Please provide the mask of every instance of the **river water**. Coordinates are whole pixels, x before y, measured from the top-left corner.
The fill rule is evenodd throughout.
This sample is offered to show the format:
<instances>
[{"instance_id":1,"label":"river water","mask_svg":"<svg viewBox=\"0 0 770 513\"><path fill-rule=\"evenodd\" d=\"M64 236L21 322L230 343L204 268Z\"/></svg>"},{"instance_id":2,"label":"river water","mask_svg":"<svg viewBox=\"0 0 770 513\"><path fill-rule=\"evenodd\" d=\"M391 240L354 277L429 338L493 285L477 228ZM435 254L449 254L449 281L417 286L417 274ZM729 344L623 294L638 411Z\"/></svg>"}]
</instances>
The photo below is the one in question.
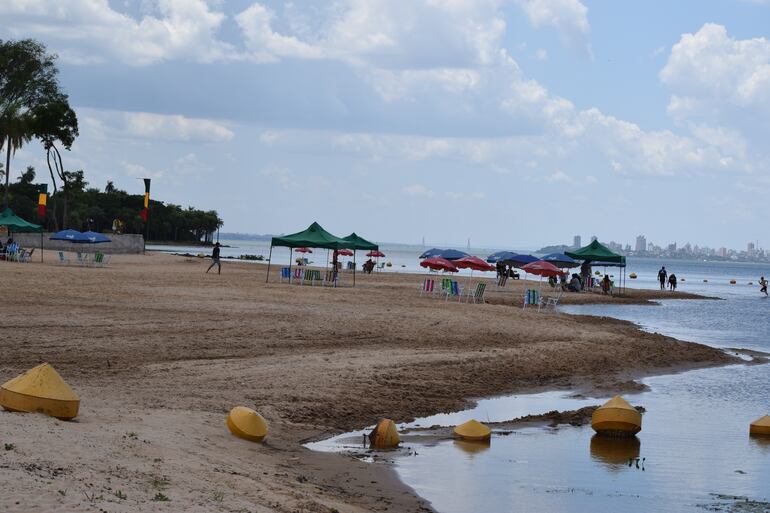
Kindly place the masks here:
<instances>
[{"instance_id":1,"label":"river water","mask_svg":"<svg viewBox=\"0 0 770 513\"><path fill-rule=\"evenodd\" d=\"M743 500L770 501L770 440L748 436L748 423L770 412L770 365L739 365L645 378L649 391L625 396L632 404L645 406L642 431L631 442L609 441L595 437L591 427L521 428L509 434L494 432L489 446L446 440L408 443L413 450L396 453L392 463L400 478L442 513L489 512L653 512L725 510L744 506ZM652 287L658 269L662 264L686 280L679 289L723 298L719 300L665 301L656 306L591 305L564 307L563 311L574 314L604 315L630 320L651 331L721 347L740 347L770 352L770 300L760 296L756 283L760 274L770 275L760 265L648 260L629 263L640 276L629 285ZM484 399L472 410L432 416L403 426L455 425L473 418L482 421L503 421L526 415L599 404L607 398L575 398L562 391ZM312 445L313 449L343 451L357 446L361 431ZM766 511L762 505L753 511Z\"/></svg>"}]
</instances>

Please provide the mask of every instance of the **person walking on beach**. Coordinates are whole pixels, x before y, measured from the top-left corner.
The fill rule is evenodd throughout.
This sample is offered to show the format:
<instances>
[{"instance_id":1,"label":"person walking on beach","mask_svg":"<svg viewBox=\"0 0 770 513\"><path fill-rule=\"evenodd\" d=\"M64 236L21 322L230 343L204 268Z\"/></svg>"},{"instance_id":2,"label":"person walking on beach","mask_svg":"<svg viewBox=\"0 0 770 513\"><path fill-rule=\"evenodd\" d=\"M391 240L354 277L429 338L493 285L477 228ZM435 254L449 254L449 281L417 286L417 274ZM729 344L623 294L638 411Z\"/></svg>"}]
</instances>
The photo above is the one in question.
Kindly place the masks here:
<instances>
[{"instance_id":1,"label":"person walking on beach","mask_svg":"<svg viewBox=\"0 0 770 513\"><path fill-rule=\"evenodd\" d=\"M668 274L665 268L665 266L662 266L658 273L658 277L660 284L660 288L661 290L665 290L667 276Z\"/></svg>"},{"instance_id":2,"label":"person walking on beach","mask_svg":"<svg viewBox=\"0 0 770 513\"><path fill-rule=\"evenodd\" d=\"M766 298L768 295L768 280L766 280L764 276L761 276L759 283L761 287L760 292L765 294Z\"/></svg>"},{"instance_id":3,"label":"person walking on beach","mask_svg":"<svg viewBox=\"0 0 770 513\"><path fill-rule=\"evenodd\" d=\"M217 242L214 246L211 257L212 258L212 262L208 269L207 269L206 273L208 273L215 264L218 268L218 274L221 274L220 250L220 244Z\"/></svg>"},{"instance_id":4,"label":"person walking on beach","mask_svg":"<svg viewBox=\"0 0 770 513\"><path fill-rule=\"evenodd\" d=\"M671 291L675 291L677 286L677 280L676 276L673 273L669 275L668 280L669 288Z\"/></svg>"}]
</instances>

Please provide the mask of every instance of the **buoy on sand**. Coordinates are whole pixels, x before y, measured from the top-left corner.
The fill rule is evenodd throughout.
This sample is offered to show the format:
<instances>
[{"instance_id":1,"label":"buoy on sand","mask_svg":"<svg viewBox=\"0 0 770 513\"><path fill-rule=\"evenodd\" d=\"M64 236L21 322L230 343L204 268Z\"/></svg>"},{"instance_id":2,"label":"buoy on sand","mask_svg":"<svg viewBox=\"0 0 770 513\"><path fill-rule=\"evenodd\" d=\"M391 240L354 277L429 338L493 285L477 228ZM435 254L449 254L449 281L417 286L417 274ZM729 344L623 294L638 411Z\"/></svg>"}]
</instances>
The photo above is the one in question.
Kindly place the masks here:
<instances>
[{"instance_id":1,"label":"buoy on sand","mask_svg":"<svg viewBox=\"0 0 770 513\"><path fill-rule=\"evenodd\" d=\"M453 431L454 435L465 440L474 441L486 441L490 439L491 431L487 426L473 419L455 427Z\"/></svg>"},{"instance_id":2,"label":"buoy on sand","mask_svg":"<svg viewBox=\"0 0 770 513\"><path fill-rule=\"evenodd\" d=\"M52 366L47 363L43 363L12 379L0 386L0 405L7 410L21 412L38 412L64 420L70 420L77 416L79 408L80 399Z\"/></svg>"},{"instance_id":3,"label":"buoy on sand","mask_svg":"<svg viewBox=\"0 0 770 513\"><path fill-rule=\"evenodd\" d=\"M750 435L759 435L770 436L770 415L766 415L750 423Z\"/></svg>"},{"instance_id":4,"label":"buoy on sand","mask_svg":"<svg viewBox=\"0 0 770 513\"><path fill-rule=\"evenodd\" d=\"M616 396L595 410L592 416L592 428L598 433L605 435L622 437L625 436L633 436L641 430L642 417L640 412L638 411L620 396Z\"/></svg>"},{"instance_id":5,"label":"buoy on sand","mask_svg":"<svg viewBox=\"0 0 770 513\"><path fill-rule=\"evenodd\" d=\"M227 424L228 428L233 435L254 442L261 442L268 433L268 424L260 414L248 407L239 406L231 409L227 417Z\"/></svg>"},{"instance_id":6,"label":"buoy on sand","mask_svg":"<svg viewBox=\"0 0 770 513\"><path fill-rule=\"evenodd\" d=\"M400 440L395 424L391 419L384 418L380 420L369 435L370 445L375 448L382 449L394 448L398 447Z\"/></svg>"}]
</instances>

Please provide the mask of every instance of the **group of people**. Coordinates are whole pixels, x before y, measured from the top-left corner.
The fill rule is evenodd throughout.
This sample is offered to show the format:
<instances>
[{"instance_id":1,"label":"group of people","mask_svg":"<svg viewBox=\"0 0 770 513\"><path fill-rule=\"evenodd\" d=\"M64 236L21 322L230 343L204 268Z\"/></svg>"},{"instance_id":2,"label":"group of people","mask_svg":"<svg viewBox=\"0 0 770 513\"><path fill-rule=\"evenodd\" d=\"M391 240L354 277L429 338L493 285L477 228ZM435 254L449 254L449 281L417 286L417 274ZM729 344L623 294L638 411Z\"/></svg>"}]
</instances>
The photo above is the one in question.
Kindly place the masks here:
<instances>
[{"instance_id":1,"label":"group of people","mask_svg":"<svg viewBox=\"0 0 770 513\"><path fill-rule=\"evenodd\" d=\"M677 287L677 279L675 273L668 274L666 270L665 266L662 266L658 273L658 279L660 283L660 290L666 290L666 283L668 283L669 290L675 291Z\"/></svg>"}]
</instances>

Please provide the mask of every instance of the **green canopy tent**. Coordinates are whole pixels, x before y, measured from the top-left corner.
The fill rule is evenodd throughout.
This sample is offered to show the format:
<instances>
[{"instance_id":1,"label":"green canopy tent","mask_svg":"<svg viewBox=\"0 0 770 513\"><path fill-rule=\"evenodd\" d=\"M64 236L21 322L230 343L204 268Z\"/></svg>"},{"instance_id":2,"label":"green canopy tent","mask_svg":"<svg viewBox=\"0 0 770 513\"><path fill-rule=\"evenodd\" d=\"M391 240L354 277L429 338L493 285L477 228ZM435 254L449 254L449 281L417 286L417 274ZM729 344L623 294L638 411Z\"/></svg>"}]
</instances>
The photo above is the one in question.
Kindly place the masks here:
<instances>
[{"instance_id":1,"label":"green canopy tent","mask_svg":"<svg viewBox=\"0 0 770 513\"><path fill-rule=\"evenodd\" d=\"M336 250L347 248L350 243L328 232L316 222L313 222L306 230L285 236L277 237L272 237L271 242L268 264L268 269L266 283L269 281L269 276L270 266L272 262L272 248L275 246L292 248L305 247L320 248ZM289 268L291 271L291 255L290 253Z\"/></svg>"},{"instance_id":2,"label":"green canopy tent","mask_svg":"<svg viewBox=\"0 0 770 513\"><path fill-rule=\"evenodd\" d=\"M353 285L355 285L356 267L356 250L377 250L379 249L378 245L367 240L359 236L354 232L348 236L341 239L348 242L347 249L353 250L353 262L354 266L353 273Z\"/></svg>"},{"instance_id":3,"label":"green canopy tent","mask_svg":"<svg viewBox=\"0 0 770 513\"><path fill-rule=\"evenodd\" d=\"M0 215L0 226L6 226L10 236L12 232L23 233L41 233L41 263L43 260L43 227L29 222L14 214L14 213L10 208L6 208Z\"/></svg>"},{"instance_id":4,"label":"green canopy tent","mask_svg":"<svg viewBox=\"0 0 770 513\"><path fill-rule=\"evenodd\" d=\"M596 240L587 245L572 252L566 251L565 254L573 259L611 263L623 268L623 275L621 285L622 289L625 289L626 257L613 252L605 246Z\"/></svg>"}]
</instances>

